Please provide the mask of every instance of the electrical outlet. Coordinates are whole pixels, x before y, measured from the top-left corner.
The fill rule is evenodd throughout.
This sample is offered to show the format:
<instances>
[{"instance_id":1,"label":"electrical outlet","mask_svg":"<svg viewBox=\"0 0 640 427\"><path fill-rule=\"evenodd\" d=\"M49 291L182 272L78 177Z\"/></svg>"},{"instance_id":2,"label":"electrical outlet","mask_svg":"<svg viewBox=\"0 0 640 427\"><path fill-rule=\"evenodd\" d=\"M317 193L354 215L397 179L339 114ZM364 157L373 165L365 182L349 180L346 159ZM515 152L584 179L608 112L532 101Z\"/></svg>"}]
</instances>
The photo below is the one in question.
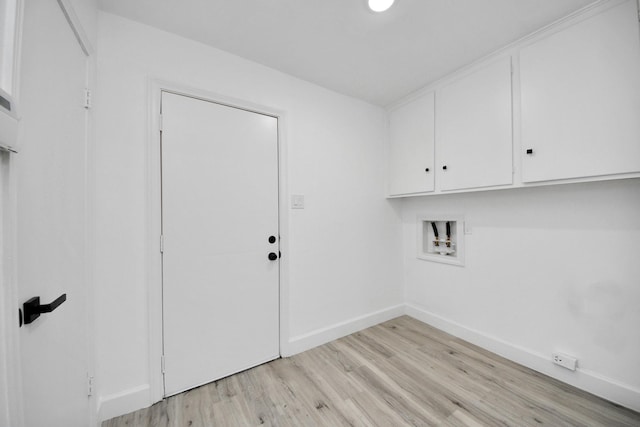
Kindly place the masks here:
<instances>
[{"instance_id":1,"label":"electrical outlet","mask_svg":"<svg viewBox=\"0 0 640 427\"><path fill-rule=\"evenodd\" d=\"M305 208L305 204L304 195L292 194L291 197L291 209L303 209Z\"/></svg>"},{"instance_id":2,"label":"electrical outlet","mask_svg":"<svg viewBox=\"0 0 640 427\"><path fill-rule=\"evenodd\" d=\"M560 353L553 353L552 356L552 361L556 364L570 370L575 371L577 364L577 358Z\"/></svg>"}]
</instances>

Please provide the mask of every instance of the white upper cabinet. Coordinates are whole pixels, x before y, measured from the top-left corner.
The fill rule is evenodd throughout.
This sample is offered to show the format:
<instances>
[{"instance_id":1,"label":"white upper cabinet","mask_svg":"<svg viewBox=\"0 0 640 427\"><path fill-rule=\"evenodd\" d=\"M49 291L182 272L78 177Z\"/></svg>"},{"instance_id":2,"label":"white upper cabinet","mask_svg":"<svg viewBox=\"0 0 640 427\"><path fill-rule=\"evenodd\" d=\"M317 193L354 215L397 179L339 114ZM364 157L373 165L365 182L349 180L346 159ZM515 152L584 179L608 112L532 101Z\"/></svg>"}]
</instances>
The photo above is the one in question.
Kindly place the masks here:
<instances>
[{"instance_id":1,"label":"white upper cabinet","mask_svg":"<svg viewBox=\"0 0 640 427\"><path fill-rule=\"evenodd\" d=\"M429 192L434 190L434 93L430 92L391 111L389 117L390 132L389 157L389 195L396 195Z\"/></svg>"},{"instance_id":2,"label":"white upper cabinet","mask_svg":"<svg viewBox=\"0 0 640 427\"><path fill-rule=\"evenodd\" d=\"M512 184L513 178L512 149L512 114L511 65L510 56L481 67L436 91L436 151L437 187L441 190L453 190L486 187Z\"/></svg>"},{"instance_id":3,"label":"white upper cabinet","mask_svg":"<svg viewBox=\"0 0 640 427\"><path fill-rule=\"evenodd\" d=\"M640 171L640 39L636 1L629 0L553 34L522 49L520 55L522 130L522 181L527 182L589 177L636 172Z\"/></svg>"}]
</instances>

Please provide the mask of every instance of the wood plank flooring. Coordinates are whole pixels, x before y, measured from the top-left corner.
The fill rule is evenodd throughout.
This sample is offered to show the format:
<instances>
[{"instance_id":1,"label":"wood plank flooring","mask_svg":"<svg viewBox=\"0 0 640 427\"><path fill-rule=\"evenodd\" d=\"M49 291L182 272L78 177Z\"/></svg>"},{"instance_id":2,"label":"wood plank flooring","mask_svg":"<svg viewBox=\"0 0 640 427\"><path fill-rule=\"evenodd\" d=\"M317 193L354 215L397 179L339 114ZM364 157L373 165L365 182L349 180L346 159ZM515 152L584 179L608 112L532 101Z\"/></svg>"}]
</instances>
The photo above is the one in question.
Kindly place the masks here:
<instances>
[{"instance_id":1,"label":"wood plank flooring","mask_svg":"<svg viewBox=\"0 0 640 427\"><path fill-rule=\"evenodd\" d=\"M519 365L408 317L403 316L289 358L274 361L167 399L148 408L103 422L102 427L261 426L499 426L640 426L640 414L599 398Z\"/></svg>"}]
</instances>

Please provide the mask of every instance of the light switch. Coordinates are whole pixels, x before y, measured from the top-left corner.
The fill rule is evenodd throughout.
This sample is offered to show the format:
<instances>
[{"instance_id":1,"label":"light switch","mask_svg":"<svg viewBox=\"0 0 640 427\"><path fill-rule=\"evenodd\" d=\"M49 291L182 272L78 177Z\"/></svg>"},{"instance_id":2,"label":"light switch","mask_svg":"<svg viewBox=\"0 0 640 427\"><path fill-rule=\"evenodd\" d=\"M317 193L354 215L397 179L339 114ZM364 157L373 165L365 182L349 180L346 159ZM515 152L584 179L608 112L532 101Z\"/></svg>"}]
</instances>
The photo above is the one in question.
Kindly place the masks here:
<instances>
[{"instance_id":1,"label":"light switch","mask_svg":"<svg viewBox=\"0 0 640 427\"><path fill-rule=\"evenodd\" d=\"M304 209L304 203L305 205L304 199L304 195L291 195L291 209Z\"/></svg>"}]
</instances>

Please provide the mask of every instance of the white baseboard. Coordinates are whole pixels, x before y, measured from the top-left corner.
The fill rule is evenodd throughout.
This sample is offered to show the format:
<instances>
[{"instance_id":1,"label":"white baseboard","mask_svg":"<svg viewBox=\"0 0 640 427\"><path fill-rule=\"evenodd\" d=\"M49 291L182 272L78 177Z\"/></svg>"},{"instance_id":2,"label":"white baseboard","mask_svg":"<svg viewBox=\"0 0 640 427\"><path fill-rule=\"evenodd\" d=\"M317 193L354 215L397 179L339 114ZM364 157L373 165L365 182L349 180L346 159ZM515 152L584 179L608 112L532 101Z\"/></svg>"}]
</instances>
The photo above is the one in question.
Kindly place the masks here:
<instances>
[{"instance_id":1,"label":"white baseboard","mask_svg":"<svg viewBox=\"0 0 640 427\"><path fill-rule=\"evenodd\" d=\"M407 303L405 313L410 316L425 323L499 355L517 363L598 396L636 411L640 411L640 390L594 372L579 368L572 372L553 364L549 357L472 329L413 305Z\"/></svg>"},{"instance_id":2,"label":"white baseboard","mask_svg":"<svg viewBox=\"0 0 640 427\"><path fill-rule=\"evenodd\" d=\"M117 393L101 397L99 397L98 404L98 420L100 424L103 421L150 406L150 388L149 384L144 384L139 386Z\"/></svg>"},{"instance_id":3,"label":"white baseboard","mask_svg":"<svg viewBox=\"0 0 640 427\"><path fill-rule=\"evenodd\" d=\"M395 306L362 316L354 318L323 328L304 334L290 338L285 348L281 348L281 356L286 357L291 356L345 336L359 331L405 314L405 304L400 304Z\"/></svg>"}]
</instances>

